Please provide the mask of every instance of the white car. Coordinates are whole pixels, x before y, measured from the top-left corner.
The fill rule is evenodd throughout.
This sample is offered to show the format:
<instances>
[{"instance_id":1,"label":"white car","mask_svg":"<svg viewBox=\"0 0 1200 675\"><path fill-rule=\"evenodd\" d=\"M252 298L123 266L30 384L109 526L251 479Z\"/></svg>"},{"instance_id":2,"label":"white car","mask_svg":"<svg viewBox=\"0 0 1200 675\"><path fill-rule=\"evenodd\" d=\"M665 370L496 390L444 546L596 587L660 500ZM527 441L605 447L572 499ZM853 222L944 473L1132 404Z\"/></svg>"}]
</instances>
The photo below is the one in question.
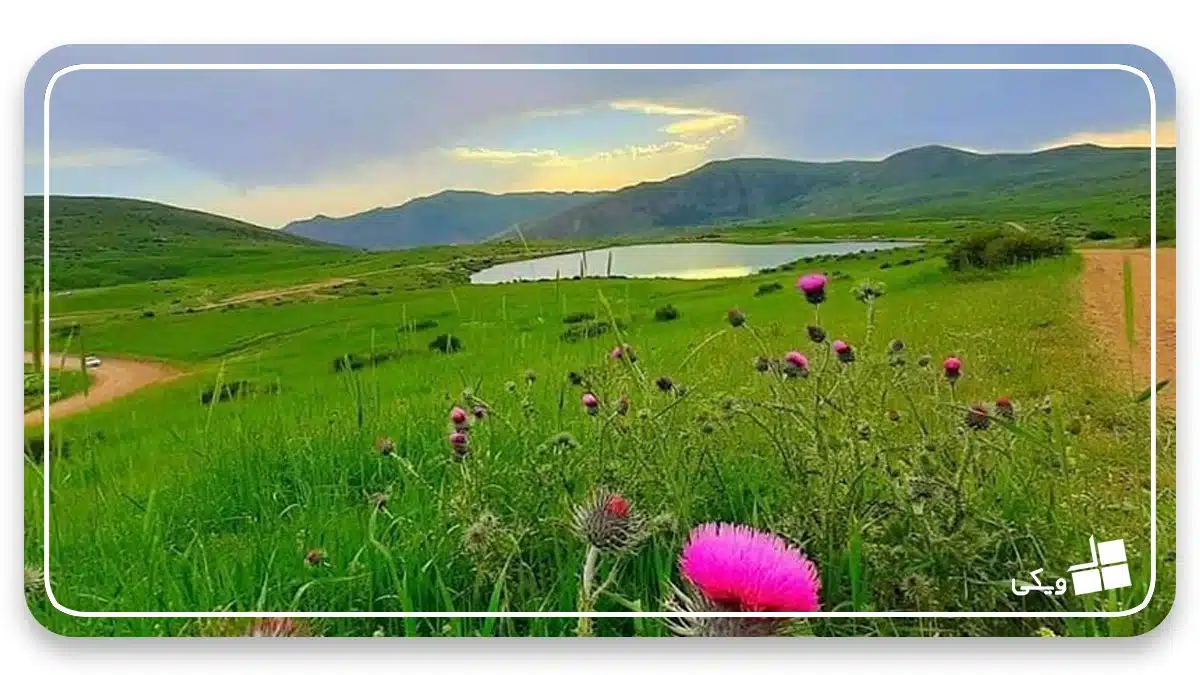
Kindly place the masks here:
<instances>
[{"instance_id":1,"label":"white car","mask_svg":"<svg viewBox=\"0 0 1200 675\"><path fill-rule=\"evenodd\" d=\"M101 366L101 359L95 356L87 356L84 361L86 368L95 368Z\"/></svg>"}]
</instances>

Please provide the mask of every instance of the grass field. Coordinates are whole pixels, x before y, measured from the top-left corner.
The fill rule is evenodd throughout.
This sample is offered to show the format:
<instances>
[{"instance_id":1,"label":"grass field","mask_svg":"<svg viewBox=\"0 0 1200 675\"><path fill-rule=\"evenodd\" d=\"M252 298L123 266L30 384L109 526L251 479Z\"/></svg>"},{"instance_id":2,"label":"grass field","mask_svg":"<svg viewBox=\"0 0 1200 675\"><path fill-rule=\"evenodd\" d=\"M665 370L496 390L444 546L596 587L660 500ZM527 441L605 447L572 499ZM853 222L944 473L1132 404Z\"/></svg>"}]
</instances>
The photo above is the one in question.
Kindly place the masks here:
<instances>
[{"instance_id":1,"label":"grass field","mask_svg":"<svg viewBox=\"0 0 1200 675\"><path fill-rule=\"evenodd\" d=\"M790 625L791 632L822 635L1137 634L1156 626L1169 610L1174 590L1174 421L1160 414L1157 561L1150 552L1149 409L1126 384L1124 365L1098 353L1079 316L1079 259L1073 255L1001 272L950 274L939 243L962 229L956 221L878 224L813 224L694 235L752 242L835 236L927 236L925 248L809 262L768 274L711 281L609 279L473 286L463 283L469 271L525 252L517 242L353 256L306 265L290 261L265 275L227 271L52 295L52 320L82 324L90 352L167 360L192 374L53 425L50 524L52 590L63 605L77 610L464 611L660 610L680 581L676 560L691 527L713 521L746 523L801 545L820 572L822 610L1029 611L1131 608L1146 595L1152 562L1158 566L1157 588L1147 610L1121 619L808 620ZM313 630L328 635L663 635L668 627L653 619L379 619L315 620ZM1041 567L1051 579L1085 558L1088 535L1126 540L1134 586L1087 597L1014 596L1009 585ZM601 485L620 492L649 522L646 542L630 555L592 554L571 528L572 511ZM220 621L75 619L34 598L31 611L49 629L68 635L184 635L241 633L245 625ZM44 466L29 458L25 472L26 560L41 566ZM356 279L341 288L205 310L200 307L245 291L331 279ZM456 460L447 416L454 406L487 408L472 424L465 459ZM816 309L792 285L806 271L829 275L828 300ZM756 358L782 359L790 349L808 355L808 377L792 377L776 363L759 373ZM939 365L950 354L962 358L964 376L951 387ZM881 298L862 303L853 290L865 280L885 285ZM836 338L855 346L855 362L842 364L828 346ZM602 593L580 591L585 567L609 582ZM462 350L443 354L429 346L441 333L460 339ZM1001 396L1016 402L1011 423L989 407ZM977 402L988 404L987 429L966 410ZM822 325L829 339L814 345L805 330ZM656 320L656 310L669 304L679 313L673 321ZM594 416L580 402L586 390L600 401ZM748 318L739 328L727 320L734 307ZM625 342L637 361L609 353Z\"/></svg>"}]
</instances>

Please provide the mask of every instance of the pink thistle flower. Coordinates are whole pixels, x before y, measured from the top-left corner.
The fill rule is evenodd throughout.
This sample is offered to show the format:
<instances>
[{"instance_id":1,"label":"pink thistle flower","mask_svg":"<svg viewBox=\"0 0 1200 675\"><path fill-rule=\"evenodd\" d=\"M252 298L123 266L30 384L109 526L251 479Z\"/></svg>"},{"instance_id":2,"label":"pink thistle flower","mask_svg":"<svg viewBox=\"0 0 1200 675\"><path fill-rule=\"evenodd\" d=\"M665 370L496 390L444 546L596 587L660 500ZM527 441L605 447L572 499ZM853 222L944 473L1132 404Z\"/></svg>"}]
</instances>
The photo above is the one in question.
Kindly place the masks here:
<instances>
[{"instance_id":1,"label":"pink thistle flower","mask_svg":"<svg viewBox=\"0 0 1200 675\"><path fill-rule=\"evenodd\" d=\"M738 524L706 523L694 528L681 553L679 562L681 574L710 602L719 607L736 611L818 611L820 583L817 566L799 550L778 536Z\"/></svg>"},{"instance_id":2,"label":"pink thistle flower","mask_svg":"<svg viewBox=\"0 0 1200 675\"><path fill-rule=\"evenodd\" d=\"M599 407L599 401L597 397L590 392L582 394L581 403L589 414L597 414Z\"/></svg>"},{"instance_id":3,"label":"pink thistle flower","mask_svg":"<svg viewBox=\"0 0 1200 675\"><path fill-rule=\"evenodd\" d=\"M610 353L610 357L614 360L619 360L624 356L624 351L621 346L617 346L612 349Z\"/></svg>"},{"instance_id":4,"label":"pink thistle flower","mask_svg":"<svg viewBox=\"0 0 1200 675\"><path fill-rule=\"evenodd\" d=\"M468 435L460 430L450 434L448 440L454 454L455 459L461 460L467 456L468 452Z\"/></svg>"},{"instance_id":5,"label":"pink thistle flower","mask_svg":"<svg viewBox=\"0 0 1200 675\"><path fill-rule=\"evenodd\" d=\"M853 347L841 339L832 341L831 346L837 357L843 363L852 363L855 359L855 353Z\"/></svg>"},{"instance_id":6,"label":"pink thistle flower","mask_svg":"<svg viewBox=\"0 0 1200 675\"><path fill-rule=\"evenodd\" d=\"M472 413L475 419L480 420L485 419L488 413L488 410L486 406L478 405L473 408Z\"/></svg>"},{"instance_id":7,"label":"pink thistle flower","mask_svg":"<svg viewBox=\"0 0 1200 675\"><path fill-rule=\"evenodd\" d=\"M825 299L825 291L827 284L827 279L824 275L818 274L811 274L800 277L797 281L796 284L797 289L801 291L809 302L814 305L822 303Z\"/></svg>"},{"instance_id":8,"label":"pink thistle flower","mask_svg":"<svg viewBox=\"0 0 1200 675\"><path fill-rule=\"evenodd\" d=\"M785 357L787 362L801 371L807 371L809 366L809 362L806 356L802 353L798 351L789 351Z\"/></svg>"},{"instance_id":9,"label":"pink thistle flower","mask_svg":"<svg viewBox=\"0 0 1200 675\"><path fill-rule=\"evenodd\" d=\"M1015 410L1012 401L1007 397L1000 397L995 403L994 407L998 415L1010 420L1015 419Z\"/></svg>"},{"instance_id":10,"label":"pink thistle flower","mask_svg":"<svg viewBox=\"0 0 1200 675\"><path fill-rule=\"evenodd\" d=\"M953 382L960 377L962 368L962 361L958 357L950 356L944 360L943 365L944 372L947 379Z\"/></svg>"},{"instance_id":11,"label":"pink thistle flower","mask_svg":"<svg viewBox=\"0 0 1200 675\"><path fill-rule=\"evenodd\" d=\"M456 427L465 424L467 420L467 412L463 409L459 407L454 407L450 413L450 420Z\"/></svg>"},{"instance_id":12,"label":"pink thistle flower","mask_svg":"<svg viewBox=\"0 0 1200 675\"><path fill-rule=\"evenodd\" d=\"M614 494L609 497L605 506L605 510L608 515L618 518L628 518L630 511L630 506L627 500L622 496L618 494Z\"/></svg>"}]
</instances>

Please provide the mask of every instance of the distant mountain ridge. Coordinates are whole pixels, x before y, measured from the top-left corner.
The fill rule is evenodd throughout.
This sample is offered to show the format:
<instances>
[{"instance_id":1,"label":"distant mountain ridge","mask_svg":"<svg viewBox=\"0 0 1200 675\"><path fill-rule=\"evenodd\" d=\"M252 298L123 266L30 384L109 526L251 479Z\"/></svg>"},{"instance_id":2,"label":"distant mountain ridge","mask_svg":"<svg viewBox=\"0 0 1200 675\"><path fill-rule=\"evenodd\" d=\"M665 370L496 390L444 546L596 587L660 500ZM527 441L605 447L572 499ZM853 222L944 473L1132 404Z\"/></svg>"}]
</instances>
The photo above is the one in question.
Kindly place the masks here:
<instances>
[{"instance_id":1,"label":"distant mountain ridge","mask_svg":"<svg viewBox=\"0 0 1200 675\"><path fill-rule=\"evenodd\" d=\"M711 162L677 177L623 188L606 197L562 211L522 231L526 237L549 239L609 237L724 223L782 217L843 217L902 212L916 214L969 215L977 204L1047 198L1073 200L1110 197L1113 193L1139 195L1148 203L1149 172L1148 149L1077 145L1024 154L981 154L940 146L925 146L902 151L878 161L799 162L790 160L743 158ZM1160 185L1174 185L1174 148L1159 149Z\"/></svg>"},{"instance_id":2,"label":"distant mountain ridge","mask_svg":"<svg viewBox=\"0 0 1200 675\"><path fill-rule=\"evenodd\" d=\"M476 242L493 237L517 225L524 226L542 221L558 212L582 205L608 194L603 192L521 192L494 194L479 191L447 190L430 196L413 199L398 206L382 207L343 217L316 216L312 218L287 224L281 231L324 242L373 250L395 249L434 245Z\"/></svg>"}]
</instances>

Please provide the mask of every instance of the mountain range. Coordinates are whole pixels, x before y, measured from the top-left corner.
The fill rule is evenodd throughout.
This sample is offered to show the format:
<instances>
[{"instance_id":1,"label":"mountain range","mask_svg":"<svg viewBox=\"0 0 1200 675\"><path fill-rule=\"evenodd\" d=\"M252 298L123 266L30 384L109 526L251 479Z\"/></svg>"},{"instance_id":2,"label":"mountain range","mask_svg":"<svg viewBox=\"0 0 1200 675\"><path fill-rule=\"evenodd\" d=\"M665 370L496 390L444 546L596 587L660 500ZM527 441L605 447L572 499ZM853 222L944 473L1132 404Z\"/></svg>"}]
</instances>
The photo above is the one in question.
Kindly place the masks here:
<instances>
[{"instance_id":1,"label":"mountain range","mask_svg":"<svg viewBox=\"0 0 1200 675\"><path fill-rule=\"evenodd\" d=\"M385 249L477 241L514 235L513 226L519 225L522 236L533 239L594 239L652 234L684 228L790 218L839 218L894 214L937 217L973 216L985 205L992 216L1011 208L1013 218L1039 216L1039 204L1046 205L1046 213L1070 204L1111 202L1119 219L1143 218L1149 179L1147 149L1076 145L1029 153L983 154L934 145L905 150L878 161L807 162L777 159L743 158L710 162L692 171L660 181L642 183L611 192L490 194L481 192L449 191L341 218L318 217L288 224L283 231L321 241L369 249ZM1159 185L1173 192L1175 155L1173 147L1159 149Z\"/></svg>"},{"instance_id":2,"label":"mountain range","mask_svg":"<svg viewBox=\"0 0 1200 675\"><path fill-rule=\"evenodd\" d=\"M495 194L473 191L449 190L426 197L417 198L398 206L382 207L340 218L319 215L311 219L289 223L283 228L284 232L324 242L373 250L398 249L431 245L467 243L488 239L515 226L539 222L556 213L591 202L608 194L579 192L530 192Z\"/></svg>"}]
</instances>

